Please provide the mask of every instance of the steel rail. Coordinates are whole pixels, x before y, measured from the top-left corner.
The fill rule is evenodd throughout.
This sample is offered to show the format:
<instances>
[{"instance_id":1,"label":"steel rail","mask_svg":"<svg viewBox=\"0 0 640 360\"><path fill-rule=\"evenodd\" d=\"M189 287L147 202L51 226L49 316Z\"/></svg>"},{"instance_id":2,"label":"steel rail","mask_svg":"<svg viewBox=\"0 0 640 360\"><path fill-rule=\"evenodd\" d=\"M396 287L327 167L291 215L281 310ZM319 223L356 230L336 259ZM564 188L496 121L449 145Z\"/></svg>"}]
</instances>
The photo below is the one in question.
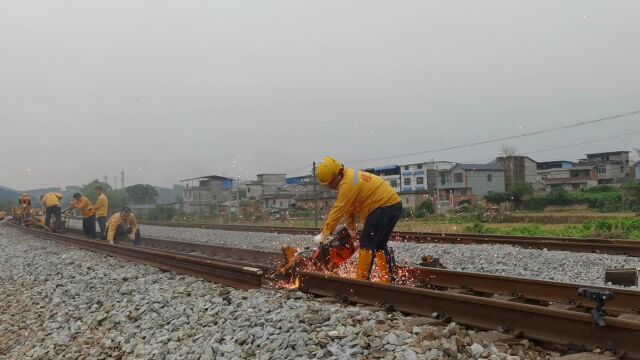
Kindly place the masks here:
<instances>
[{"instance_id":1,"label":"steel rail","mask_svg":"<svg viewBox=\"0 0 640 360\"><path fill-rule=\"evenodd\" d=\"M165 270L197 277L210 281L241 289L261 288L264 274L264 270L254 267L237 265L195 256L130 245L120 244L113 245L100 241L79 238L56 233L52 233L15 226L24 232L41 238L75 246L83 249L102 254L121 258L148 265Z\"/></svg>"},{"instance_id":2,"label":"steel rail","mask_svg":"<svg viewBox=\"0 0 640 360\"><path fill-rule=\"evenodd\" d=\"M399 267L398 271L402 278L409 279L418 286L452 289L462 289L472 292L488 294L498 294L512 297L516 301L529 301L534 300L553 303L559 303L578 307L591 308L595 307L595 302L579 296L577 292L579 288L586 288L614 292L615 298L606 302L605 310L612 312L640 314L640 291L618 288L543 280L495 275L483 273L475 273L452 270L421 267Z\"/></svg>"},{"instance_id":3,"label":"steel rail","mask_svg":"<svg viewBox=\"0 0 640 360\"><path fill-rule=\"evenodd\" d=\"M218 260L226 263L230 263L245 266L251 266L262 269L264 271L273 269L282 259L282 253L258 250L246 248L239 248L208 244L155 238L143 237L140 247L163 250L188 254L191 256L203 256L209 259ZM70 233L81 236L82 232L76 229L70 229ZM132 240L125 239L118 242L121 243L132 245Z\"/></svg>"},{"instance_id":4,"label":"steel rail","mask_svg":"<svg viewBox=\"0 0 640 360\"><path fill-rule=\"evenodd\" d=\"M609 317L605 317L606 326L602 327L598 326L589 314L487 298L405 286L381 284L369 281L362 281L313 272L300 272L300 289L305 292L321 296L337 297L349 301L372 305L384 305L398 311L406 313L427 316L437 313L442 317L464 325L482 329L506 329L515 334L519 334L542 343L558 345L566 348L579 344L588 349L610 349L621 355L626 355L628 359L640 359L640 342L638 338L640 331L640 322Z\"/></svg>"}]
</instances>

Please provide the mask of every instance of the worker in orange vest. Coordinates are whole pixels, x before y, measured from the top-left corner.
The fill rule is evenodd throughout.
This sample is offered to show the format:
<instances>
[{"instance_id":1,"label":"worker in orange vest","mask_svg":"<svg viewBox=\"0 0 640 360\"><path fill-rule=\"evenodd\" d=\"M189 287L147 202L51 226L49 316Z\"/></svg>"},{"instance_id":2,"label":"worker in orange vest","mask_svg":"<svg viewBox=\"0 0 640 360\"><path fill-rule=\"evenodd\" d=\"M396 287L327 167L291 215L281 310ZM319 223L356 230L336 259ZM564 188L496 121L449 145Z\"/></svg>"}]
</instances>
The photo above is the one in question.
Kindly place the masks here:
<instances>
[{"instance_id":1,"label":"worker in orange vest","mask_svg":"<svg viewBox=\"0 0 640 360\"><path fill-rule=\"evenodd\" d=\"M380 282L389 283L394 281L395 263L392 251L387 244L393 229L400 218L402 209L402 203L400 198L390 185L380 177L363 171L347 168L341 163L330 157L325 157L316 170L316 177L320 184L334 190L338 191L337 198L325 222L321 233L316 236L314 240L317 244L327 243L341 220L346 218L346 224L351 236L355 236L356 223L355 218L357 214L364 226L359 239L360 244L356 276L357 279L369 279L374 260L381 275Z\"/></svg>"},{"instance_id":2,"label":"worker in orange vest","mask_svg":"<svg viewBox=\"0 0 640 360\"><path fill-rule=\"evenodd\" d=\"M74 193L73 197L74 199L70 206L67 210L74 208L80 211L83 218L83 232L87 238L96 238L96 213L93 206L88 198L84 196L80 193Z\"/></svg>"}]
</instances>

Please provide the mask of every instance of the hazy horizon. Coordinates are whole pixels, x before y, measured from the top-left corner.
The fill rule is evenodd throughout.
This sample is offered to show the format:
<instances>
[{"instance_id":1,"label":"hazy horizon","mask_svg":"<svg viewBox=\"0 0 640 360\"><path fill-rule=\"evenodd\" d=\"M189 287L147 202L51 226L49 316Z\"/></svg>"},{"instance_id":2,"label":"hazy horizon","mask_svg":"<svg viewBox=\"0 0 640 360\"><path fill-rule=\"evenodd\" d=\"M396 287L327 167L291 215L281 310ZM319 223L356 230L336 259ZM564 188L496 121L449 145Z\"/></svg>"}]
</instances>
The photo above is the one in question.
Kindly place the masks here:
<instances>
[{"instance_id":1,"label":"hazy horizon","mask_svg":"<svg viewBox=\"0 0 640 360\"><path fill-rule=\"evenodd\" d=\"M257 173L279 173L297 169L289 175L302 175L300 167L329 154L356 167L396 163L395 159L352 163L348 160L366 159L454 146L560 126L640 109L640 48L640 28L637 24L639 2L549 1L518 3L508 1L392 2L343 1L339 2L235 2L101 1L31 3L0 0L0 137L5 156L0 161L0 185L20 190L53 186L81 185L108 175L110 184L123 168L127 184L146 183L169 187L182 179L214 174L252 180ZM586 153L640 148L640 134L621 135L640 131L639 114L601 123L547 133L506 142L536 160L576 160ZM458 162L486 162L497 156L501 142L410 157L407 162L442 160ZM548 151L537 151L579 143L585 144Z\"/></svg>"}]
</instances>

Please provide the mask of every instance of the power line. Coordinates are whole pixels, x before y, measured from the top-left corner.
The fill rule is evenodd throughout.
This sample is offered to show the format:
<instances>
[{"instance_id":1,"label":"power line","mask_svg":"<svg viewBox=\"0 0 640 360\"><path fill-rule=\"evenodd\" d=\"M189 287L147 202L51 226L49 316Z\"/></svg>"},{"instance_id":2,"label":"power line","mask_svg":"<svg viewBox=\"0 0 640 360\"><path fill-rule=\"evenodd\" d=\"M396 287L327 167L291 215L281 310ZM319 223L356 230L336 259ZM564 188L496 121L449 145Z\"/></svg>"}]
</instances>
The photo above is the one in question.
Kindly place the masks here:
<instances>
[{"instance_id":1,"label":"power line","mask_svg":"<svg viewBox=\"0 0 640 360\"><path fill-rule=\"evenodd\" d=\"M629 112L609 116L596 119L583 121L571 124L514 135L500 138L496 138L477 142L434 149L411 153L399 154L387 156L354 160L344 161L350 163L355 163L369 161L377 161L419 155L469 147L480 145L521 138L550 132L602 122L640 114L640 109ZM547 149L538 150L532 153L555 150L567 147L581 145L588 142ZM284 172L288 173L312 167L310 163ZM637 133L637 132L611 137L610 138L620 137ZM593 142L610 139L604 137L603 139L593 140Z\"/></svg>"},{"instance_id":2,"label":"power line","mask_svg":"<svg viewBox=\"0 0 640 360\"><path fill-rule=\"evenodd\" d=\"M559 130L582 126L592 124L639 114L640 110L635 110L630 112L609 116L592 120L582 121L577 123L561 126L514 135L505 137L497 138L476 142L465 144L446 147L411 153L399 154L395 155L372 158L353 160L347 161L351 163L357 162L372 161L386 160L401 157L405 157L425 154L462 148L509 140L546 133Z\"/></svg>"},{"instance_id":3,"label":"power line","mask_svg":"<svg viewBox=\"0 0 640 360\"><path fill-rule=\"evenodd\" d=\"M590 140L571 144L554 147L541 149L527 152L522 154L526 156L532 154L562 149L582 145L603 141L619 138L636 134L640 134L640 129L632 132L600 138ZM495 158L489 158L487 159L476 160L470 161L465 161L465 163L470 163L486 161L490 161Z\"/></svg>"}]
</instances>

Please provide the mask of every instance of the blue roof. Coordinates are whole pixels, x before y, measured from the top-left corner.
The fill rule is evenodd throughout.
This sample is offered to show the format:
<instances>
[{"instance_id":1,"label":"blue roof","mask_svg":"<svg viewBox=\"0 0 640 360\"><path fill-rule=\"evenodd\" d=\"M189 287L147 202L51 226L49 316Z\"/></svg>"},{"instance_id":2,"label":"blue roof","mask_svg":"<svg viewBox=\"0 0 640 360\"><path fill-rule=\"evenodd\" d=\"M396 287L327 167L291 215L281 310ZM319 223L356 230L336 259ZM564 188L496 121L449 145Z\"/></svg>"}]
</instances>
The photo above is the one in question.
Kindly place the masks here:
<instances>
[{"instance_id":1,"label":"blue roof","mask_svg":"<svg viewBox=\"0 0 640 360\"><path fill-rule=\"evenodd\" d=\"M389 170L395 169L399 166L395 165L385 165L387 166L375 167L373 169L374 171Z\"/></svg>"}]
</instances>

